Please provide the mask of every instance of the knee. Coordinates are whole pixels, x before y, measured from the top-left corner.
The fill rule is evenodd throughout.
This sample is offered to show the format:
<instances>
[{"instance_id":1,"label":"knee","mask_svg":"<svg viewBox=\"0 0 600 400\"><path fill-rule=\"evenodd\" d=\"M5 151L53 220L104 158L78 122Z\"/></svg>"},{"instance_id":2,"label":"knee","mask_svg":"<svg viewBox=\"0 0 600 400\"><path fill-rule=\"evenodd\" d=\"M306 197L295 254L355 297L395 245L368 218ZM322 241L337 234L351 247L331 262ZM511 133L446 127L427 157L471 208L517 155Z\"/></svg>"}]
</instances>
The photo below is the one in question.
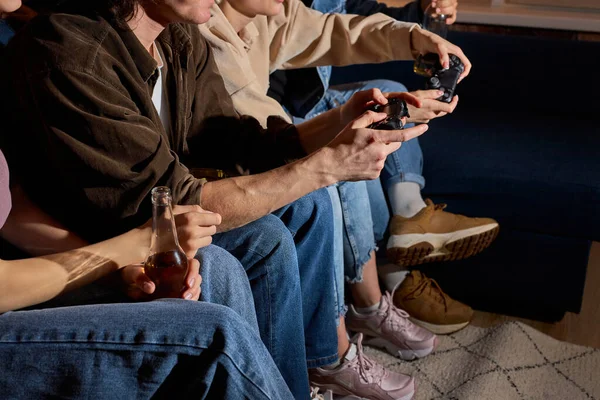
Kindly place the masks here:
<instances>
[{"instance_id":1,"label":"knee","mask_svg":"<svg viewBox=\"0 0 600 400\"><path fill-rule=\"evenodd\" d=\"M298 222L306 222L332 224L333 216L333 212L332 199L326 188L323 188L312 192L306 195L292 203L289 210ZM300 224L296 223L294 225L298 226Z\"/></svg>"},{"instance_id":2,"label":"knee","mask_svg":"<svg viewBox=\"0 0 600 400\"><path fill-rule=\"evenodd\" d=\"M215 279L213 276L225 276L229 277L233 280L238 277L242 278L246 277L245 271L241 264L234 256L224 249L215 245L209 245L198 250L195 257L200 263L200 272L206 282Z\"/></svg>"},{"instance_id":3,"label":"knee","mask_svg":"<svg viewBox=\"0 0 600 400\"><path fill-rule=\"evenodd\" d=\"M409 92L406 86L398 82L390 80L384 79L378 79L373 81L373 86L379 88L383 92Z\"/></svg>"},{"instance_id":4,"label":"knee","mask_svg":"<svg viewBox=\"0 0 600 400\"><path fill-rule=\"evenodd\" d=\"M252 230L251 241L248 245L249 249L265 257L275 253L284 257L288 257L292 259L296 259L296 253L294 240L290 232L281 219L273 215L269 214L250 224L245 227Z\"/></svg>"}]
</instances>

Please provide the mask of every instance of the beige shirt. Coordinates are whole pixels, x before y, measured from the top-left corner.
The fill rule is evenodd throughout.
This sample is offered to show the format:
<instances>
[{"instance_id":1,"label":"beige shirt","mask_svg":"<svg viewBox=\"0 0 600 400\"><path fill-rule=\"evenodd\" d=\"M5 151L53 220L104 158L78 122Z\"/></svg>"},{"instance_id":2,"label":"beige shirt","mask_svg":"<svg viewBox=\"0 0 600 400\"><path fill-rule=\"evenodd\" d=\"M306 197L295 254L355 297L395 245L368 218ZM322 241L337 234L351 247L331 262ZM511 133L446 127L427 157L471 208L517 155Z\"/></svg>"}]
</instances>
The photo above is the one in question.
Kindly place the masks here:
<instances>
[{"instance_id":1,"label":"beige shirt","mask_svg":"<svg viewBox=\"0 0 600 400\"><path fill-rule=\"evenodd\" d=\"M199 26L201 34L206 37L212 49L227 90L232 97L234 105L239 113L254 116L265 126L268 116L275 115L291 120L278 102L267 96L270 73L276 70L331 65L338 66L367 63L379 63L394 60L413 60L410 44L410 33L416 24L401 22L382 14L377 14L366 17L348 14L324 14L306 7L300 0L284 0L284 11L273 17L258 16L241 31L239 36L216 4L211 10L212 16L207 23Z\"/></svg>"}]
</instances>

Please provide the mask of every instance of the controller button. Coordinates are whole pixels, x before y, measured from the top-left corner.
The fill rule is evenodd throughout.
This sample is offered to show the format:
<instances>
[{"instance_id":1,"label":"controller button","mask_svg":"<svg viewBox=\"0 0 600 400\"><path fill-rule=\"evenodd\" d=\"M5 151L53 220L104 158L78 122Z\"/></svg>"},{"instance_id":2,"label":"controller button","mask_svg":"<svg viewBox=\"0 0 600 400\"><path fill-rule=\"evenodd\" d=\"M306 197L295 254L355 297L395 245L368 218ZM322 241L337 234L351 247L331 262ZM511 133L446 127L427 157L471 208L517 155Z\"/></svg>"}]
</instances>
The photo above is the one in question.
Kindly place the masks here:
<instances>
[{"instance_id":1,"label":"controller button","mask_svg":"<svg viewBox=\"0 0 600 400\"><path fill-rule=\"evenodd\" d=\"M440 80L436 77L432 77L429 79L429 83L430 87L435 89L440 87L441 85L441 84Z\"/></svg>"}]
</instances>

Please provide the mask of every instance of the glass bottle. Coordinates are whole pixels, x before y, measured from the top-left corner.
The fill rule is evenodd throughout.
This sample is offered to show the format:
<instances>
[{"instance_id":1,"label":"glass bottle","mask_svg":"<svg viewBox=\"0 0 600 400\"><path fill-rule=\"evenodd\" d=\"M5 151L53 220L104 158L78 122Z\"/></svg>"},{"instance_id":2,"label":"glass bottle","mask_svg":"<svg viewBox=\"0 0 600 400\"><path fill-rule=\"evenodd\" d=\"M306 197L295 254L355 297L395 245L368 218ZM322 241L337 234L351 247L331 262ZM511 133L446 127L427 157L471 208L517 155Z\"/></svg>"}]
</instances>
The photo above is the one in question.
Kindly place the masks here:
<instances>
[{"instance_id":1,"label":"glass bottle","mask_svg":"<svg viewBox=\"0 0 600 400\"><path fill-rule=\"evenodd\" d=\"M146 275L155 283L156 287L153 297L159 298L163 297L180 298L182 293L186 286L185 282L188 266L187 257L179 244L174 217L172 210L172 202L171 193L168 187L160 186L153 189L151 193L153 208L152 233L150 253L144 265Z\"/></svg>"},{"instance_id":2,"label":"glass bottle","mask_svg":"<svg viewBox=\"0 0 600 400\"><path fill-rule=\"evenodd\" d=\"M447 21L448 15L440 14L437 13L435 8L430 4L424 12L424 16L422 26L422 28L436 34L444 39L447 37L448 29ZM438 54L431 53L424 55L420 54L415 61L413 69L415 73L427 77L431 76L431 71L440 58L436 55Z\"/></svg>"}]
</instances>

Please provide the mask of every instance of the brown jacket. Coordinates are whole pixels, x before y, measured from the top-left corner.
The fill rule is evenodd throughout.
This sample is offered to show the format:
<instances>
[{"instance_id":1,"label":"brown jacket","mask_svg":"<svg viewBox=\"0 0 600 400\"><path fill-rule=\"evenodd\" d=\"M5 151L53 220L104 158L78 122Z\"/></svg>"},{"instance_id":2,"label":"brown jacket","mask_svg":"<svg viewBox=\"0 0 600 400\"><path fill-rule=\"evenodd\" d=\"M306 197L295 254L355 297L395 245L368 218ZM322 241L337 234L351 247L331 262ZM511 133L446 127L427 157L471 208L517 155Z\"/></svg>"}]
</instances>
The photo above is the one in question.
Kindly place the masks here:
<instances>
[{"instance_id":1,"label":"brown jacket","mask_svg":"<svg viewBox=\"0 0 600 400\"><path fill-rule=\"evenodd\" d=\"M89 240L101 240L139 225L151 217L149 193L154 186L165 185L172 189L174 203L198 204L204 179L192 175L188 167L234 168L236 164L256 171L271 168L303 155L295 128L275 119L268 130L264 132L253 118L238 118L207 45L195 26L176 24L169 26L156 41L164 61L165 89L169 96L168 106L171 113L171 127L165 130L151 100L151 93L158 74L156 61L143 47L132 32L118 29L115 24L104 18L62 14L54 14L34 21L11 42L7 52L8 78L2 82L3 99L13 99L2 107L5 117L13 119L13 129L2 133L2 147L30 196L49 213Z\"/></svg>"}]
</instances>

